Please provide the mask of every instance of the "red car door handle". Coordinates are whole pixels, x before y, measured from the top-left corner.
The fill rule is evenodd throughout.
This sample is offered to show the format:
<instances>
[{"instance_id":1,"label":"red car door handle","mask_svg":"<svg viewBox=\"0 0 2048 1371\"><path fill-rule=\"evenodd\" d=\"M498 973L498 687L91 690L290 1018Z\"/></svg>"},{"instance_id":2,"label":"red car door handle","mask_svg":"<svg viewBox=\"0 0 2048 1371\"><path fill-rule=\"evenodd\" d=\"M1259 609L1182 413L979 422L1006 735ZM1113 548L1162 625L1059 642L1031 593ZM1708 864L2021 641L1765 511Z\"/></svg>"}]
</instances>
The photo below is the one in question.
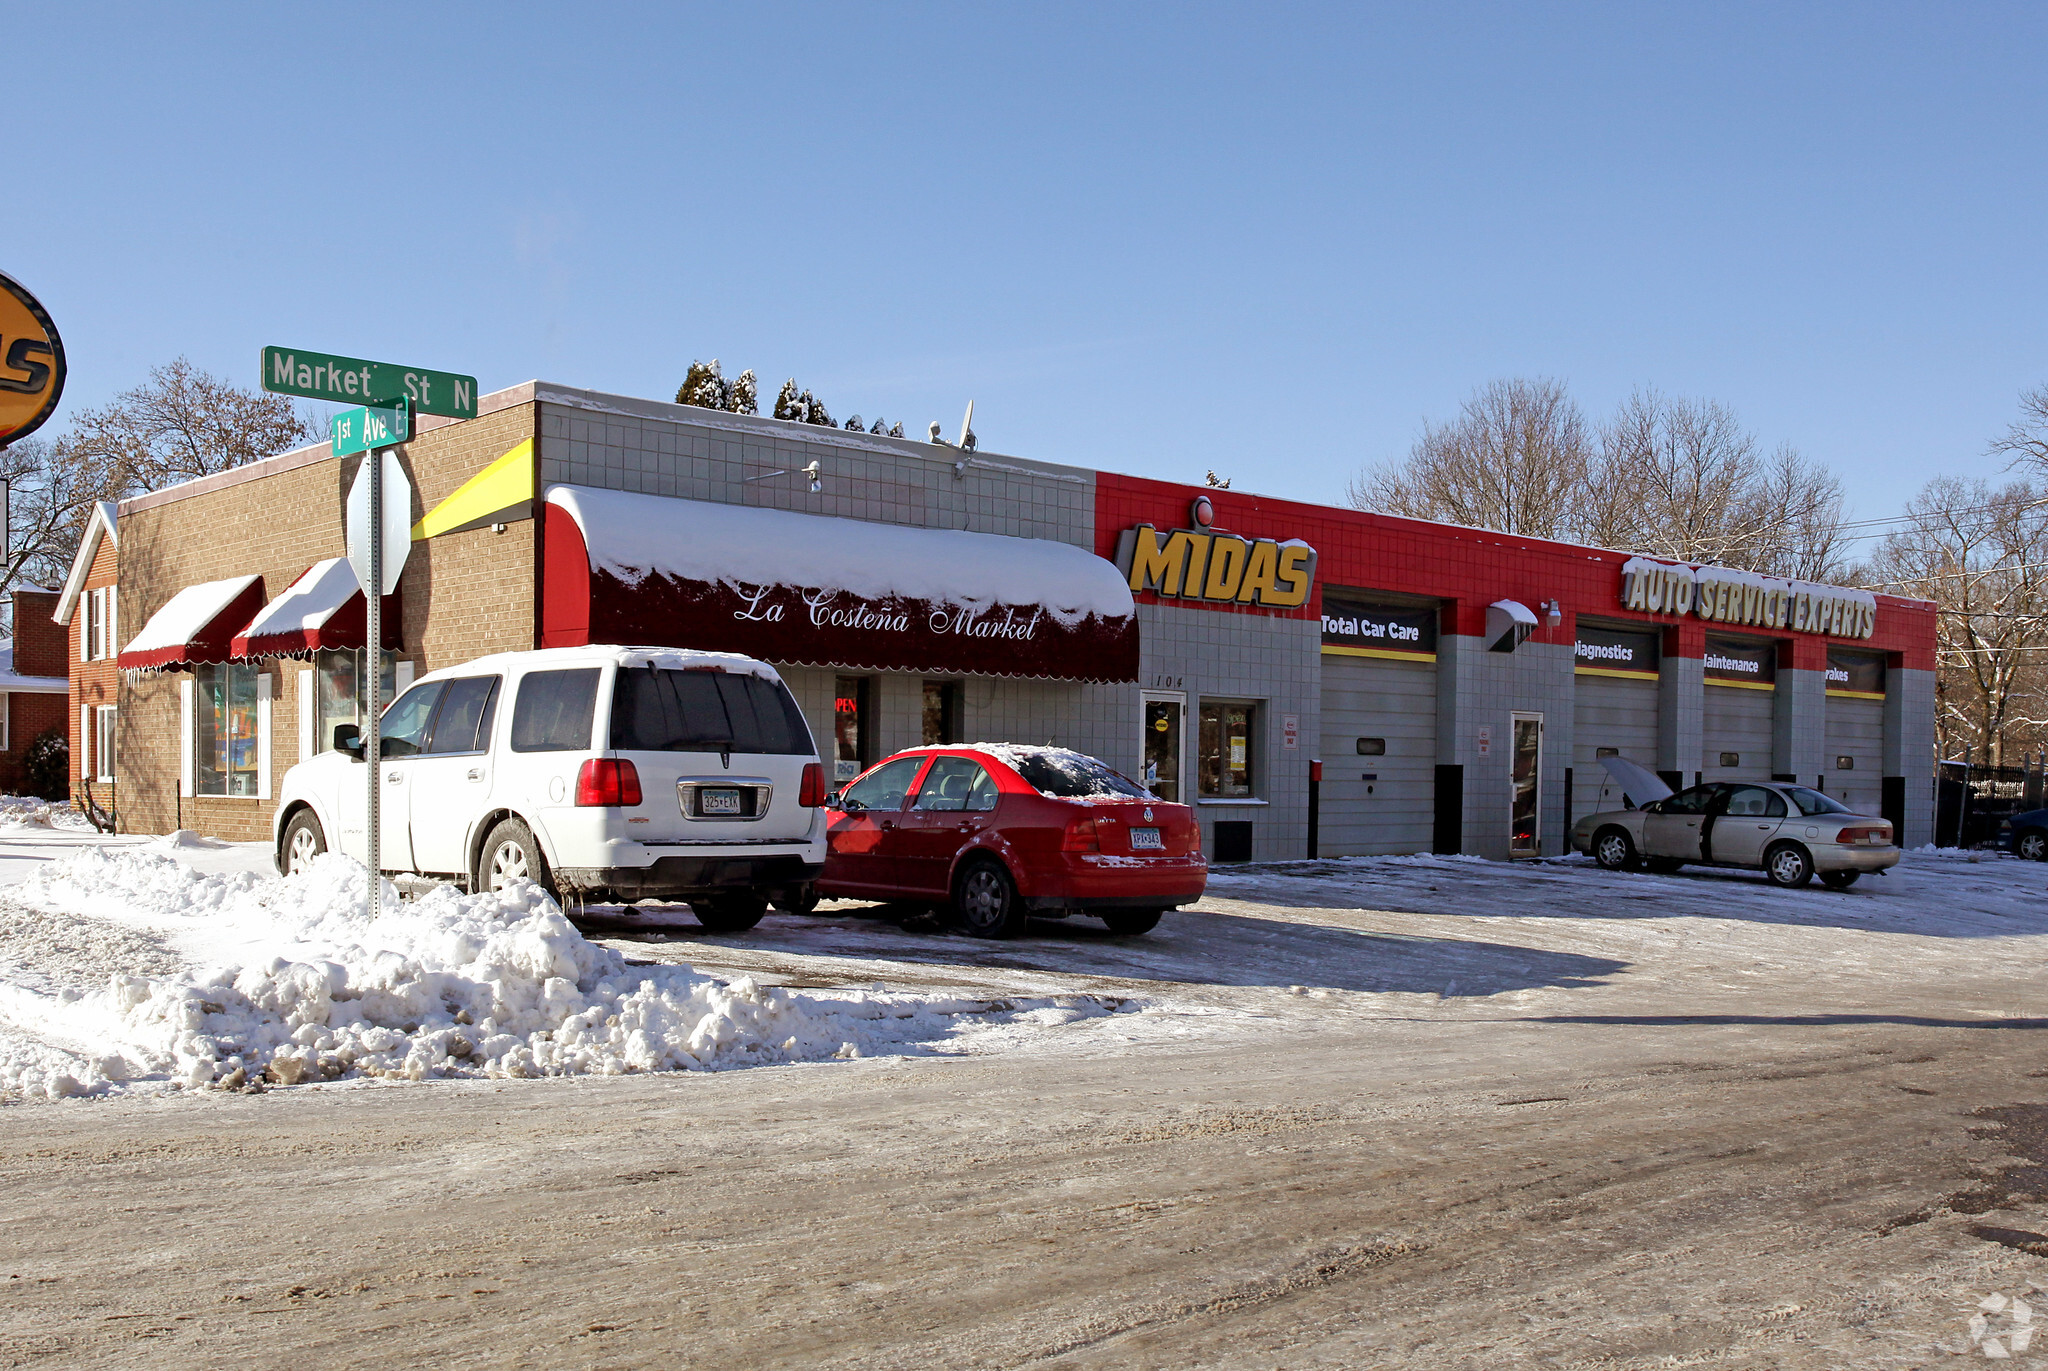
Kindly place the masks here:
<instances>
[{"instance_id":1,"label":"red car door handle","mask_svg":"<svg viewBox=\"0 0 2048 1371\"><path fill-rule=\"evenodd\" d=\"M885 831L892 831L895 826L893 821L885 820L880 822L880 828Z\"/></svg>"}]
</instances>

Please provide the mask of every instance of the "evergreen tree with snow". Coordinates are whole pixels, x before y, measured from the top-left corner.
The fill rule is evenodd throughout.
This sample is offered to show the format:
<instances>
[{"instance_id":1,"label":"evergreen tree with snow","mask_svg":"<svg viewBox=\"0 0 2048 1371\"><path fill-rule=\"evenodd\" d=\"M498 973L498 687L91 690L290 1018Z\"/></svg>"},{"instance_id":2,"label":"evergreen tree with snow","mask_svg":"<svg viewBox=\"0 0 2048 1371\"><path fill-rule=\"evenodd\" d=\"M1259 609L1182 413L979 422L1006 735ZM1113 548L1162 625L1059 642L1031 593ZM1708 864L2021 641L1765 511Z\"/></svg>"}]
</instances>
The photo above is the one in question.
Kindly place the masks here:
<instances>
[{"instance_id":1,"label":"evergreen tree with snow","mask_svg":"<svg viewBox=\"0 0 2048 1371\"><path fill-rule=\"evenodd\" d=\"M904 437L902 421L898 421L889 429L888 436L899 438Z\"/></svg>"},{"instance_id":2,"label":"evergreen tree with snow","mask_svg":"<svg viewBox=\"0 0 2048 1371\"><path fill-rule=\"evenodd\" d=\"M735 413L754 415L758 413L757 405L758 383L755 373L750 369L746 369L731 383L726 408Z\"/></svg>"},{"instance_id":3,"label":"evergreen tree with snow","mask_svg":"<svg viewBox=\"0 0 2048 1371\"><path fill-rule=\"evenodd\" d=\"M708 365L696 360L692 361L675 398L676 404L718 409L726 408L723 402L724 385L720 372L720 363L715 357Z\"/></svg>"},{"instance_id":4,"label":"evergreen tree with snow","mask_svg":"<svg viewBox=\"0 0 2048 1371\"><path fill-rule=\"evenodd\" d=\"M836 427L834 421L822 402L818 400L806 389L801 398L806 407L807 415L805 422L824 427Z\"/></svg>"},{"instance_id":5,"label":"evergreen tree with snow","mask_svg":"<svg viewBox=\"0 0 2048 1371\"><path fill-rule=\"evenodd\" d=\"M856 432L864 432L864 425L860 415L856 413L846 421L844 426L846 430Z\"/></svg>"},{"instance_id":6,"label":"evergreen tree with snow","mask_svg":"<svg viewBox=\"0 0 2048 1371\"><path fill-rule=\"evenodd\" d=\"M872 434L879 435L886 434L885 421L882 417L877 417L868 431Z\"/></svg>"},{"instance_id":7,"label":"evergreen tree with snow","mask_svg":"<svg viewBox=\"0 0 2048 1371\"><path fill-rule=\"evenodd\" d=\"M773 418L808 422L809 392L799 392L793 377L786 380L779 393L772 414Z\"/></svg>"}]
</instances>

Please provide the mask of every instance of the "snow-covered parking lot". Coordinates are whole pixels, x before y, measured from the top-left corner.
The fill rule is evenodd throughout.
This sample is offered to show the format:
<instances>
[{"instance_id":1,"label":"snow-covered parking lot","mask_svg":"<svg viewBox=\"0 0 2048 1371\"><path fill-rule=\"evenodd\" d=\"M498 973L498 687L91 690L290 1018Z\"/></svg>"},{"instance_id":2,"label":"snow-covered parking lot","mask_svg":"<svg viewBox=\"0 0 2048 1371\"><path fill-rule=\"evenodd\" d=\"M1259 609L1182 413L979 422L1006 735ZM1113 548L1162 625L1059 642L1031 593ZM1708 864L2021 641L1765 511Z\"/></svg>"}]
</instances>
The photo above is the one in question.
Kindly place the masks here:
<instances>
[{"instance_id":1,"label":"snow-covered parking lot","mask_svg":"<svg viewBox=\"0 0 2048 1371\"><path fill-rule=\"evenodd\" d=\"M677 908L592 909L576 927L538 897L431 894L365 925L360 871L338 862L295 884L274 877L262 848L89 833L0 809L0 1069L8 1099L0 1214L18 1243L0 1277L0 1361L54 1365L151 1364L264 1366L317 1354L351 1366L436 1355L546 1365L1912 1366L1960 1349L1973 1301L2048 1281L2048 1222L2025 1177L2048 1160L2039 988L2048 965L2048 865L1922 852L1848 892L1776 890L1748 873L1612 874L1577 859L1512 865L1438 857L1330 860L1219 870L1205 899L1144 937L1114 938L1092 919L1040 923L1012 943L957 937L916 912L843 902L714 938Z\"/></svg>"}]
</instances>

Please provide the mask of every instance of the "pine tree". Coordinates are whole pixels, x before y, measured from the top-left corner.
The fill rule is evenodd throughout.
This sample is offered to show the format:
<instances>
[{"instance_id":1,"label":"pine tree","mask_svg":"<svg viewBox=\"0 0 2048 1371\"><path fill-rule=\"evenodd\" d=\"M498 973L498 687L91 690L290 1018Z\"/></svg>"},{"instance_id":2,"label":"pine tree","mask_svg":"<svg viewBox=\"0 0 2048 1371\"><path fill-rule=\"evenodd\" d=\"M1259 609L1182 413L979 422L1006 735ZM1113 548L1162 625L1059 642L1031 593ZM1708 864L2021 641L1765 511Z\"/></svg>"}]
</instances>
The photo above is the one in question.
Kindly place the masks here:
<instances>
[{"instance_id":1,"label":"pine tree","mask_svg":"<svg viewBox=\"0 0 2048 1371\"><path fill-rule=\"evenodd\" d=\"M878 416L873 423L872 427L868 430L871 434L880 435L886 433L885 424L885 420Z\"/></svg>"},{"instance_id":2,"label":"pine tree","mask_svg":"<svg viewBox=\"0 0 2048 1371\"><path fill-rule=\"evenodd\" d=\"M806 407L806 415L805 422L824 427L835 427L834 421L824 405L807 390L802 393L802 400Z\"/></svg>"},{"instance_id":3,"label":"pine tree","mask_svg":"<svg viewBox=\"0 0 2048 1371\"><path fill-rule=\"evenodd\" d=\"M844 426L847 431L860 432L865 431L863 422L859 414L855 413L846 422Z\"/></svg>"},{"instance_id":4,"label":"pine tree","mask_svg":"<svg viewBox=\"0 0 2048 1371\"><path fill-rule=\"evenodd\" d=\"M714 409L728 409L732 385L722 377L719 360L714 358L708 365L693 361L677 394L676 403Z\"/></svg>"},{"instance_id":5,"label":"pine tree","mask_svg":"<svg viewBox=\"0 0 2048 1371\"><path fill-rule=\"evenodd\" d=\"M786 380L779 393L772 414L773 418L808 422L809 392L799 393L796 382L791 378Z\"/></svg>"},{"instance_id":6,"label":"pine tree","mask_svg":"<svg viewBox=\"0 0 2048 1371\"><path fill-rule=\"evenodd\" d=\"M744 371L731 384L727 407L731 412L749 415L757 415L757 401L758 383L754 372L749 369Z\"/></svg>"},{"instance_id":7,"label":"pine tree","mask_svg":"<svg viewBox=\"0 0 2048 1371\"><path fill-rule=\"evenodd\" d=\"M888 436L900 438L904 437L903 426L901 421L897 421L889 430Z\"/></svg>"}]
</instances>

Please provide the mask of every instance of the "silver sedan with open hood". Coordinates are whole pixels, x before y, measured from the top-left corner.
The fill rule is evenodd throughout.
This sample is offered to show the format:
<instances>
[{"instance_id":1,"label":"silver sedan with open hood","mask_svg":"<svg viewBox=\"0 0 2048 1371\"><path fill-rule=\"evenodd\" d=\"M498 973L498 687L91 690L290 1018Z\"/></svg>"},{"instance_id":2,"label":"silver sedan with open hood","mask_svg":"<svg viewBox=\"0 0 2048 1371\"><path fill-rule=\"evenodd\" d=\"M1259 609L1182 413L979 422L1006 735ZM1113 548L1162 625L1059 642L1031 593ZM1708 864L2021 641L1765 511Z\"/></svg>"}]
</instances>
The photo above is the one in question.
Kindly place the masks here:
<instances>
[{"instance_id":1,"label":"silver sedan with open hood","mask_svg":"<svg viewBox=\"0 0 2048 1371\"><path fill-rule=\"evenodd\" d=\"M1675 792L1653 773L1626 758L1600 759L1620 788L1628 808L1595 813L1579 820L1571 834L1572 846L1609 869L1624 870L1644 866L1656 871L1672 871L1687 863L1760 869L1773 884L1789 887L1803 886L1815 876L1832 889L1848 888L1865 872L1885 870L1900 860L1890 821L1858 813L1820 791L1794 784L1774 782L1711 782Z\"/></svg>"}]
</instances>

